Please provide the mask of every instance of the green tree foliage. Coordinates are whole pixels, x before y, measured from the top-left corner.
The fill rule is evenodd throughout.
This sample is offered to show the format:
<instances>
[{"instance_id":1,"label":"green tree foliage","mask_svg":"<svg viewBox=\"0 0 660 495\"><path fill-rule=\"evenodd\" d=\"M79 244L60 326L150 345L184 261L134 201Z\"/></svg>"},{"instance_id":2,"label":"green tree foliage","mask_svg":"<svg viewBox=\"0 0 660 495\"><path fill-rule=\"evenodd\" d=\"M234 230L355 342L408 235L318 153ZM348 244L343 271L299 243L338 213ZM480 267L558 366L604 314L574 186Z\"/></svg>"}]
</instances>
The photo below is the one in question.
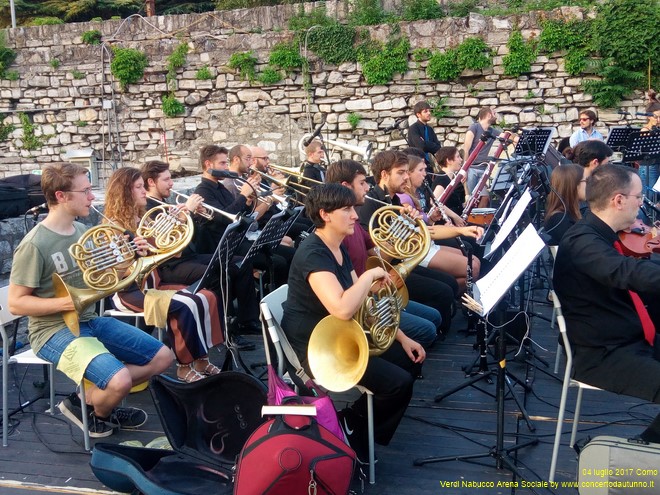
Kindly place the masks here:
<instances>
[{"instance_id":1,"label":"green tree foliage","mask_svg":"<svg viewBox=\"0 0 660 495\"><path fill-rule=\"evenodd\" d=\"M13 63L17 55L15 51L10 48L6 47L6 43L4 35L4 32L0 32L0 77L4 77L7 71L9 66Z\"/></svg>"},{"instance_id":2,"label":"green tree foliage","mask_svg":"<svg viewBox=\"0 0 660 495\"><path fill-rule=\"evenodd\" d=\"M356 52L354 46L356 32L354 28L334 22L333 24L319 28L313 29L308 33L308 48L318 55L322 59L327 62L333 64L339 64L350 61L356 61Z\"/></svg>"},{"instance_id":3,"label":"green tree foliage","mask_svg":"<svg viewBox=\"0 0 660 495\"><path fill-rule=\"evenodd\" d=\"M650 60L657 67L658 54L660 53L660 2L656 0L608 0L597 7L598 15L596 19L594 32L596 49L605 58L611 58L624 69L635 71L646 71Z\"/></svg>"},{"instance_id":4,"label":"green tree foliage","mask_svg":"<svg viewBox=\"0 0 660 495\"><path fill-rule=\"evenodd\" d=\"M255 67L257 63L257 59L251 50L247 52L237 52L232 54L228 62L228 67L233 69L238 70L241 79L251 81L255 80Z\"/></svg>"},{"instance_id":5,"label":"green tree foliage","mask_svg":"<svg viewBox=\"0 0 660 495\"><path fill-rule=\"evenodd\" d=\"M584 82L584 89L588 92L593 95L593 100L598 105L607 108L612 108L617 106L622 99L630 95L635 87L640 87L644 84L645 78L643 72L628 70L616 63L613 58L608 59L595 61L596 67L596 73L603 79L597 80L588 80Z\"/></svg>"},{"instance_id":6,"label":"green tree foliage","mask_svg":"<svg viewBox=\"0 0 660 495\"><path fill-rule=\"evenodd\" d=\"M383 8L380 0L353 0L351 10L348 17L349 24L353 26L360 26L375 25L385 23L392 18L392 14L386 12Z\"/></svg>"},{"instance_id":7,"label":"green tree foliage","mask_svg":"<svg viewBox=\"0 0 660 495\"><path fill-rule=\"evenodd\" d=\"M95 17L101 17L104 19L108 19L113 16L119 16L123 17L140 12L144 4L144 0L46 0L37 4L36 7L41 14L56 16L67 22L81 22L89 20Z\"/></svg>"},{"instance_id":8,"label":"green tree foliage","mask_svg":"<svg viewBox=\"0 0 660 495\"><path fill-rule=\"evenodd\" d=\"M432 55L427 66L427 73L430 78L440 81L451 81L457 79L465 69L478 70L484 69L492 64L492 52L483 39L476 37L466 38L458 47L448 49L444 52L437 52Z\"/></svg>"}]
</instances>

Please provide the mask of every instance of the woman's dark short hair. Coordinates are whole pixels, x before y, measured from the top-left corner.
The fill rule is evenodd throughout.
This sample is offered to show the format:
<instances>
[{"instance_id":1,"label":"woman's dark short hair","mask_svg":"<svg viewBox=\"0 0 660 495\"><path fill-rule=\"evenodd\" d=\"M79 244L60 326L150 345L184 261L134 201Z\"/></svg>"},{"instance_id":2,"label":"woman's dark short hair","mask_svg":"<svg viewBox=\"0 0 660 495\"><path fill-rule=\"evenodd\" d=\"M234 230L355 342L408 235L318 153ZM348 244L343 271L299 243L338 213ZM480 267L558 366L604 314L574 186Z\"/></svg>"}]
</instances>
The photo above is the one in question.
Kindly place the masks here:
<instances>
[{"instance_id":1,"label":"woman's dark short hair","mask_svg":"<svg viewBox=\"0 0 660 495\"><path fill-rule=\"evenodd\" d=\"M351 189L340 184L334 183L326 183L313 187L306 196L305 203L305 210L307 215L314 224L316 228L321 228L326 224L320 215L320 209L328 213L347 206L354 206L356 202L356 197Z\"/></svg>"}]
</instances>

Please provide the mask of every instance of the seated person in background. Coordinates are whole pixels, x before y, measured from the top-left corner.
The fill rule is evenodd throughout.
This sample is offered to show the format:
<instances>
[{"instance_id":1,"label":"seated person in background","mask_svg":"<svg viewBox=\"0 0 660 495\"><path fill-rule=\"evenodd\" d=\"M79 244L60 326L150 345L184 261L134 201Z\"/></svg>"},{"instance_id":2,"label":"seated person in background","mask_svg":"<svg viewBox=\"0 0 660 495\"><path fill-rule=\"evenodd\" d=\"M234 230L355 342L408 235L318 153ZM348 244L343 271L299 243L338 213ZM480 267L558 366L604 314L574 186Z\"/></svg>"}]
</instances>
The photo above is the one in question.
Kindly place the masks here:
<instances>
[{"instance_id":1,"label":"seated person in background","mask_svg":"<svg viewBox=\"0 0 660 495\"><path fill-rule=\"evenodd\" d=\"M150 295L168 300L166 329L170 344L177 360L177 379L189 383L200 380L207 376L220 373L220 369L209 362L208 349L224 342L223 333L217 298L212 291L204 289L194 294L187 290L181 285L161 287L157 268L146 280L145 289L150 289ZM114 172L108 183L106 194L105 216L128 231L135 232L146 211L147 198L143 180L139 170L127 166ZM136 284L127 289L116 293L111 299L116 309L140 312L145 311L145 295ZM173 289L177 291L168 292L161 290L151 293L152 289Z\"/></svg>"},{"instance_id":2,"label":"seated person in background","mask_svg":"<svg viewBox=\"0 0 660 495\"><path fill-rule=\"evenodd\" d=\"M302 165L302 176L311 180L307 181L303 181L303 184L311 187L320 182L323 182L325 178L325 167L322 162L325 155L325 149L322 142L315 138L305 149L306 158Z\"/></svg>"},{"instance_id":3,"label":"seated person in background","mask_svg":"<svg viewBox=\"0 0 660 495\"><path fill-rule=\"evenodd\" d=\"M202 217L197 214L202 207L203 198L198 194L192 194L185 202L186 209L194 215L195 225L195 234L192 240L179 256L172 258L159 266L160 284L180 284L188 286L198 282L203 276L212 258L212 253L202 252L197 245L201 237L199 225ZM171 200L173 184L168 163L154 160L145 163L141 168L141 173L147 195L146 209L149 210L168 201L177 202ZM232 345L241 350L254 350L255 344L237 335L232 335ZM224 309L222 291L218 289L219 283L219 276L211 282L218 282L213 287L219 304L217 311L224 322ZM253 284L251 273L246 276L246 283L249 288ZM255 296L252 302L253 306L257 305ZM252 310L256 313L256 309Z\"/></svg>"},{"instance_id":4,"label":"seated person in background","mask_svg":"<svg viewBox=\"0 0 660 495\"><path fill-rule=\"evenodd\" d=\"M280 181L287 181L285 174L277 170L270 168L270 159L269 154L264 148L258 147L251 147L252 160L252 164L251 168L279 180L271 184L268 179L262 176L261 183L263 189L270 189L276 194L281 196L287 193L286 188L280 187L282 183ZM313 229L313 224L307 218L303 216L304 212L298 217L287 233L287 237L296 241L302 232L307 232ZM286 206L276 202L259 220L260 226L263 226L273 215L279 213ZM288 207L295 207L299 205L293 193L288 200Z\"/></svg>"},{"instance_id":5,"label":"seated person in background","mask_svg":"<svg viewBox=\"0 0 660 495\"><path fill-rule=\"evenodd\" d=\"M249 183L253 188L250 198L255 206L254 213L257 220L273 206L275 201L274 196L259 197L261 178L257 173L247 177L253 162L250 148L243 145L237 145L230 150L228 156L228 170L244 178L237 183L237 179L223 179L222 184L235 198L239 198L243 195L242 188ZM284 236L279 245L269 253L264 252L263 248L252 260L253 267L266 271L272 268L272 277L274 281L273 289L287 282L289 266L293 257L294 251L291 238ZM246 255L254 239L244 240L237 254ZM242 183L241 190L237 187Z\"/></svg>"},{"instance_id":6,"label":"seated person in background","mask_svg":"<svg viewBox=\"0 0 660 495\"><path fill-rule=\"evenodd\" d=\"M381 267L366 270L358 279L347 252L341 243L346 235L352 234L358 217L354 210L355 196L351 190L338 184L323 184L311 189L306 198L306 211L317 228L301 245L294 256L289 283L288 296L283 306L282 326L301 362L307 369L307 350L309 339L316 325L329 314L343 320L350 320L366 298L373 282L388 276ZM414 378L419 374L420 367L425 358L425 349L398 329L394 343L380 356L369 358L367 368L359 383L374 392L374 425L375 441L383 446L389 444L412 396ZM365 459L367 451L367 422L366 399L364 395L340 415L350 443L361 461Z\"/></svg>"},{"instance_id":7,"label":"seated person in background","mask_svg":"<svg viewBox=\"0 0 660 495\"><path fill-rule=\"evenodd\" d=\"M652 190L660 175L660 160L657 156L654 158L640 162L639 173L644 187L644 191L647 196L655 202L656 200L656 193ZM645 111L649 116L647 122L641 129L642 132L649 132L654 131L656 136L660 136L660 102L655 91L651 89L647 92L648 102Z\"/></svg>"},{"instance_id":8,"label":"seated person in background","mask_svg":"<svg viewBox=\"0 0 660 495\"><path fill-rule=\"evenodd\" d=\"M551 237L549 245L558 245L567 230L582 217L579 207L580 201L585 201L585 185L586 181L583 177L584 168L574 164L565 164L555 168L551 175L551 189L546 202L546 212L544 224L545 233Z\"/></svg>"},{"instance_id":9,"label":"seated person in background","mask_svg":"<svg viewBox=\"0 0 660 495\"><path fill-rule=\"evenodd\" d=\"M80 337L75 336L64 323L61 312L75 310L71 297L55 297L52 279L54 273L60 274L68 284L84 287L81 274L68 249L88 228L74 219L87 216L94 197L85 167L69 163L59 163L44 167L41 183L49 208L48 216L26 235L14 253L10 278L8 306L11 313L28 316L28 337L36 355L66 371L67 376L79 384L84 373L87 402L92 406L89 417L89 435L94 438L107 437L117 428L137 428L146 422L147 414L138 408L118 407L133 386L147 381L151 376L164 372L172 362L172 353L156 339L132 326L111 318L97 316L92 306L80 314ZM84 428L80 398L74 393L59 404L60 411L79 428ZM145 241L136 237L136 242L141 249L146 248Z\"/></svg>"},{"instance_id":10,"label":"seated person in background","mask_svg":"<svg viewBox=\"0 0 660 495\"><path fill-rule=\"evenodd\" d=\"M410 300L407 305L401 313L400 327L405 334L425 347L431 346L436 339L437 334L442 334L440 328L442 320L440 313L437 309ZM341 160L331 163L326 172L326 183L333 183L340 184L351 189L356 196L356 205L364 204L365 196L369 189L369 185L366 180L366 170L359 162L352 160ZM359 223L355 223L353 233L346 236L342 242L351 259L355 272L358 277L366 271L366 264L368 256L377 256L375 245L367 233Z\"/></svg>"},{"instance_id":11,"label":"seated person in background","mask_svg":"<svg viewBox=\"0 0 660 495\"><path fill-rule=\"evenodd\" d=\"M573 161L584 168L583 179L587 179L597 167L609 163L609 160L613 153L612 149L608 145L601 141L597 140L589 140L578 143L573 149ZM580 211L583 217L588 209L587 202L580 202Z\"/></svg>"},{"instance_id":12,"label":"seated person in background","mask_svg":"<svg viewBox=\"0 0 660 495\"><path fill-rule=\"evenodd\" d=\"M453 146L439 148L435 155L436 161L440 169L440 173L435 176L432 182L433 195L438 199L462 167L463 160L460 151L457 147ZM461 227L466 225L465 221L460 216L463 212L466 197L465 190L461 182L448 197L444 204L449 210L447 213L454 225Z\"/></svg>"},{"instance_id":13,"label":"seated person in background","mask_svg":"<svg viewBox=\"0 0 660 495\"><path fill-rule=\"evenodd\" d=\"M466 286L467 258L459 249L448 246L440 246L433 243L427 255L419 265L447 273L456 279L461 292L465 290ZM401 204L408 204L420 212L428 225L432 225L442 217L441 213L435 208L430 211L428 217L421 208L417 191L421 187L426 175L426 165L422 158L412 155L408 155L408 177L403 186L403 192L397 194ZM431 226L433 239L448 238L454 238L462 235L477 238L483 235L483 228L475 226L458 227L447 225ZM478 279L480 268L480 260L476 257L472 257L472 276L474 280Z\"/></svg>"},{"instance_id":14,"label":"seated person in background","mask_svg":"<svg viewBox=\"0 0 660 495\"><path fill-rule=\"evenodd\" d=\"M401 192L408 173L408 155L400 151L387 150L376 154L371 165L371 169L377 184L369 191L364 204L356 208L360 219L360 225L368 232L369 221L374 212L382 206L391 205L402 206L396 193ZM450 327L452 316L452 306L459 293L458 283L451 275L423 267L417 266L408 278L408 287L411 298L418 302L438 309L442 316L442 332L447 333Z\"/></svg>"},{"instance_id":15,"label":"seated person in background","mask_svg":"<svg viewBox=\"0 0 660 495\"><path fill-rule=\"evenodd\" d=\"M200 153L200 165L203 172L201 182L194 191L204 198L204 203L210 206L231 214L249 215L252 210L253 194L254 186L258 186L259 177L250 177L240 190L238 196L234 197L231 192L226 189L218 177L212 175L213 170L228 171L228 152L226 148L214 145L209 145L201 148ZM235 297L238 302L237 308L238 332L249 334L261 334L261 326L258 320L259 316L258 301L256 294L252 263L243 263L239 269L235 262L230 264L229 271L230 293L230 299ZM217 247L226 229L232 222L228 217L216 213L211 221L199 224L198 249L201 253L213 254Z\"/></svg>"},{"instance_id":16,"label":"seated person in background","mask_svg":"<svg viewBox=\"0 0 660 495\"><path fill-rule=\"evenodd\" d=\"M660 403L660 365L658 348L660 341L656 336L657 322L650 321L642 304L634 302L640 293L650 296L652 304L656 305L660 294L660 266L651 261L621 255L615 246L620 243L617 233L630 227L634 222L641 204L642 192L641 180L632 168L604 164L596 169L586 182L586 197L591 210L565 233L560 243L553 274L554 288L561 302L574 357L573 370L575 379L610 391ZM660 443L660 414L640 436L646 441Z\"/></svg>"},{"instance_id":17,"label":"seated person in background","mask_svg":"<svg viewBox=\"0 0 660 495\"><path fill-rule=\"evenodd\" d=\"M570 146L574 148L579 143L589 140L597 140L603 142L604 139L601 133L594 128L597 121L597 116L595 112L591 110L585 110L579 113L579 124L580 128L571 135L569 141Z\"/></svg>"}]
</instances>

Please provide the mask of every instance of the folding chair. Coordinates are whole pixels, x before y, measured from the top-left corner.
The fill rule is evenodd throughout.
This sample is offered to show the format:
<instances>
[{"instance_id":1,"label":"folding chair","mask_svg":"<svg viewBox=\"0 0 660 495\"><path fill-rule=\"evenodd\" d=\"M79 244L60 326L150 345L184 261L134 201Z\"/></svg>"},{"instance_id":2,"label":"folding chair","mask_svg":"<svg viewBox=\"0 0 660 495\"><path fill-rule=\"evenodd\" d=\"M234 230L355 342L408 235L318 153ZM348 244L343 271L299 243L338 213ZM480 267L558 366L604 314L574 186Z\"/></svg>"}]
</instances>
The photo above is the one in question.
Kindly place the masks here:
<instances>
[{"instance_id":1,"label":"folding chair","mask_svg":"<svg viewBox=\"0 0 660 495\"><path fill-rule=\"evenodd\" d=\"M285 352L282 346L283 338L283 334L280 325L283 314L282 304L286 300L288 292L288 285L283 285L263 298L260 304L261 313L263 318L266 323L268 332L264 334L265 341L264 344L266 348L269 345L268 336L275 349L278 360L278 374L283 377L284 373ZM356 388L362 393L367 394L367 418L369 453L369 484L375 484L375 453L374 430L373 407L373 392L362 386L356 385Z\"/></svg>"},{"instance_id":2,"label":"folding chair","mask_svg":"<svg viewBox=\"0 0 660 495\"><path fill-rule=\"evenodd\" d=\"M33 364L47 366L48 370L48 379L50 391L48 412L54 416L55 399L54 378L54 364L38 357L31 348L22 352L9 356L9 339L6 331L5 326L11 323L16 324L21 317L15 315L9 312L8 305L8 286L0 287L0 331L3 343L2 366L2 390L3 412L2 422L3 426L3 447L8 447L8 425L9 419L8 396L8 388L9 364L22 364L29 365ZM85 402L84 389L81 382L82 397L83 431L85 450L89 451L90 447L89 432L87 422L87 407Z\"/></svg>"},{"instance_id":3,"label":"folding chair","mask_svg":"<svg viewBox=\"0 0 660 495\"><path fill-rule=\"evenodd\" d=\"M577 387L578 389L570 441L569 446L574 445L578 427L583 390L603 390L571 378L573 357L566 331L566 323L562 313L561 305L558 297L553 290L552 294L554 310L555 310L557 323L559 327L566 354L566 365L564 376L556 429L549 476L548 478L550 482L554 482L559 449L563 427L568 391L569 387Z\"/></svg>"}]
</instances>

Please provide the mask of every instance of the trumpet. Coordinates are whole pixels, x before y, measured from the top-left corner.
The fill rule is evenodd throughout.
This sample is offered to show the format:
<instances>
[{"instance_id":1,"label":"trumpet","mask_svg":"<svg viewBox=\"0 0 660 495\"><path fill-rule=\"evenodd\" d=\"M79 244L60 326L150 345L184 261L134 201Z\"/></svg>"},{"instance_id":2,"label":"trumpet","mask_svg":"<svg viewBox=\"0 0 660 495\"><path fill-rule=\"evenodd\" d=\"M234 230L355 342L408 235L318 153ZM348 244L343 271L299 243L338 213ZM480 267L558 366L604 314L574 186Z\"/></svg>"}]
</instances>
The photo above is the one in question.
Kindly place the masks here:
<instances>
[{"instance_id":1,"label":"trumpet","mask_svg":"<svg viewBox=\"0 0 660 495\"><path fill-rule=\"evenodd\" d=\"M268 174L267 173L257 169L251 169L250 172L259 174L264 179L282 188L290 188L294 190L294 192L304 196L309 189L308 187L291 181L291 177L283 178L278 178ZM269 195L284 206L287 206L290 199L298 203L302 204L302 202L294 198L287 196L283 196L272 193L272 189L276 189L276 187L270 188L262 186L261 189L261 195ZM304 192L296 189L295 186L300 186L306 190Z\"/></svg>"},{"instance_id":2,"label":"trumpet","mask_svg":"<svg viewBox=\"0 0 660 495\"><path fill-rule=\"evenodd\" d=\"M241 215L239 214L232 214L204 203L201 203L200 208L194 212L191 212L209 220L213 220L215 214L221 215L227 218L233 222L235 222L240 219ZM174 190L170 191L176 195L175 201L177 206L179 205L183 206L190 196ZM168 203L160 201L159 202L165 205Z\"/></svg>"}]
</instances>

